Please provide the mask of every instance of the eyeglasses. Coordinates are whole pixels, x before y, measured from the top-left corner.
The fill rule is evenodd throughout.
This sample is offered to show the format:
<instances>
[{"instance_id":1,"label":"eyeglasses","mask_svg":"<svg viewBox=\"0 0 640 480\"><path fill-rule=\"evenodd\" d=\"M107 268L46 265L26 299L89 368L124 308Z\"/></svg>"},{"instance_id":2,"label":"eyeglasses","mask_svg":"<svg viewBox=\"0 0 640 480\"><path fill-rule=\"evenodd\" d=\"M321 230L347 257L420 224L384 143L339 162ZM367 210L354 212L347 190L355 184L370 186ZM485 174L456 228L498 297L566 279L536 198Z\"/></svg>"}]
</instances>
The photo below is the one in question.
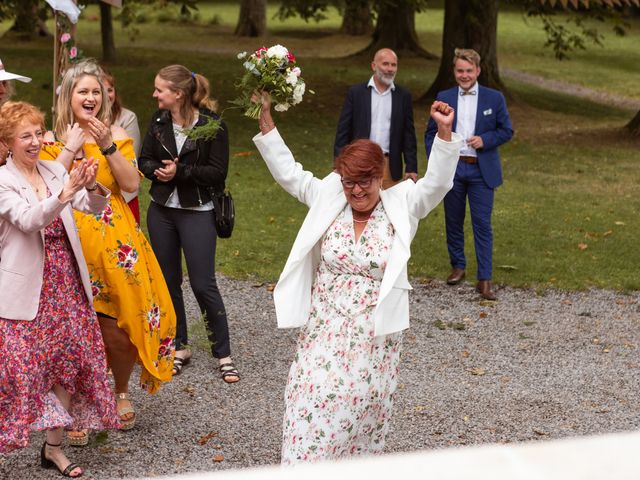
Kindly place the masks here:
<instances>
[{"instance_id":1,"label":"eyeglasses","mask_svg":"<svg viewBox=\"0 0 640 480\"><path fill-rule=\"evenodd\" d=\"M33 134L26 133L18 137L18 138L22 143L29 144L33 143L33 139L35 135L36 142L37 142L41 141L44 137L44 132L42 131L37 131Z\"/></svg>"},{"instance_id":2,"label":"eyeglasses","mask_svg":"<svg viewBox=\"0 0 640 480\"><path fill-rule=\"evenodd\" d=\"M356 184L362 189L366 189L370 187L372 183L372 177L368 177L360 180L349 180L341 179L341 182L344 188L350 189L354 188Z\"/></svg>"}]
</instances>

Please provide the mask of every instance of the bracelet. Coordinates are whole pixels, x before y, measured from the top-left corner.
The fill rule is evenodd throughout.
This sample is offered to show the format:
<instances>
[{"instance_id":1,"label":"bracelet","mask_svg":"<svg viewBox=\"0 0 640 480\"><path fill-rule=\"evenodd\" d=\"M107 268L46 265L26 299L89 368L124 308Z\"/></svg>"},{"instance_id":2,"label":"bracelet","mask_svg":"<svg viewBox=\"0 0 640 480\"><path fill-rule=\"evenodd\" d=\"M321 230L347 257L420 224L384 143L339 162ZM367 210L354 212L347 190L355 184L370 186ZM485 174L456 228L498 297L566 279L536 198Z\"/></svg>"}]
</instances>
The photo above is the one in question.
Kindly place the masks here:
<instances>
[{"instance_id":1,"label":"bracelet","mask_svg":"<svg viewBox=\"0 0 640 480\"><path fill-rule=\"evenodd\" d=\"M63 146L63 150L65 150L71 153L75 156L77 152L72 150L65 145Z\"/></svg>"},{"instance_id":2,"label":"bracelet","mask_svg":"<svg viewBox=\"0 0 640 480\"><path fill-rule=\"evenodd\" d=\"M98 187L98 183L97 182L91 187L85 187L86 190L90 192L96 191Z\"/></svg>"},{"instance_id":3,"label":"bracelet","mask_svg":"<svg viewBox=\"0 0 640 480\"><path fill-rule=\"evenodd\" d=\"M275 128L275 125L267 123L261 123L261 127L264 128Z\"/></svg>"}]
</instances>

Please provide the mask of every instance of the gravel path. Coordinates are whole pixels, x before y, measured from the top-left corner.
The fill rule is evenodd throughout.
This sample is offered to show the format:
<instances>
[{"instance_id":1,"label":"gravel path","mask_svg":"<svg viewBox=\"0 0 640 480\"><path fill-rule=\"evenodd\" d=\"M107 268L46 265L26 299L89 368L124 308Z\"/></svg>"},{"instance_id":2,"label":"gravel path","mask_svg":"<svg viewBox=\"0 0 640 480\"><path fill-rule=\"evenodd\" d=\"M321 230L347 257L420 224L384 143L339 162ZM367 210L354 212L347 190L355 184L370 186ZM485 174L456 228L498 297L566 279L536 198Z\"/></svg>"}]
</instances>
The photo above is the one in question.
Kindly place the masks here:
<instances>
[{"instance_id":1,"label":"gravel path","mask_svg":"<svg viewBox=\"0 0 640 480\"><path fill-rule=\"evenodd\" d=\"M513 442L640 429L640 406L637 400L640 389L640 293L626 294L595 290L575 293L552 291L540 295L531 290L500 288L498 303L480 302L470 283L453 288L437 281L426 284L415 283L411 298L412 328L405 333L400 382L387 450L393 452L492 442ZM68 449L73 459L86 468L85 478L113 479L278 464L285 379L295 346L296 330L276 330L273 304L267 286L220 278L220 284L229 314L234 356L244 378L238 385L222 384L203 340L204 328L193 325L193 335L197 337L193 361L176 380L164 386L156 396L149 396L133 384L132 394L139 418L136 428L129 432L114 432L94 438L86 449ZM38 468L38 454L42 434L33 434L33 446L0 458L0 478L59 479L59 473ZM189 300L191 318L197 318L194 300Z\"/></svg>"},{"instance_id":2,"label":"gravel path","mask_svg":"<svg viewBox=\"0 0 640 480\"><path fill-rule=\"evenodd\" d=\"M577 84L532 74L521 71L503 68L499 71L504 77L509 78L552 91L559 92L587 99L593 102L609 106L613 106L624 109L633 110L640 110L640 99L633 98L619 94L615 94L593 89Z\"/></svg>"}]
</instances>

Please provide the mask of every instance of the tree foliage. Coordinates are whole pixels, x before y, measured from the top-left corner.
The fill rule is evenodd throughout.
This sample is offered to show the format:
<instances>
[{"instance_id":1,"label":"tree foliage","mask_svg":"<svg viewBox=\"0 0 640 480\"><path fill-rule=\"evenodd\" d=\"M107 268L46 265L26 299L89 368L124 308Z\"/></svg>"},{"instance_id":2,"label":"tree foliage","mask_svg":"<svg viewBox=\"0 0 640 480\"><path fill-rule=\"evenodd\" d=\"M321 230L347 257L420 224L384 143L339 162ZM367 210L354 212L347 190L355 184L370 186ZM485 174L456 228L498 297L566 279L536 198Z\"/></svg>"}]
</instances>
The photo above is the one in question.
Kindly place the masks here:
<instances>
[{"instance_id":1,"label":"tree foliage","mask_svg":"<svg viewBox=\"0 0 640 480\"><path fill-rule=\"evenodd\" d=\"M638 0L602 0L598 1L580 0L511 0L511 2L521 5L527 17L540 19L547 38L545 45L553 50L555 57L559 60L569 59L571 53L577 50L585 50L589 44L603 46L604 36L598 28L592 26L594 21L610 25L615 35L624 35L630 24L624 19L623 12L619 4L624 3L628 5L635 4ZM566 12L572 12L568 16Z\"/></svg>"}]
</instances>

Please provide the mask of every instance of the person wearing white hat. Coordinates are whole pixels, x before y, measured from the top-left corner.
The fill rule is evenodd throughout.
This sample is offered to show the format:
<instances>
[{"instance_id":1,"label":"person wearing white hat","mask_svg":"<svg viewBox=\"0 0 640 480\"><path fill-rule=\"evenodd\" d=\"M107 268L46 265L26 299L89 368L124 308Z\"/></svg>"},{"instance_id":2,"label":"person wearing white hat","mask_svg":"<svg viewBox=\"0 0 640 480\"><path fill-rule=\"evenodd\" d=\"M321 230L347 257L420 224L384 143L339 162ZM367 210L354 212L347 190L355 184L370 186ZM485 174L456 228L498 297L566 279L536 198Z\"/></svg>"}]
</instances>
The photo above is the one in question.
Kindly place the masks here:
<instances>
[{"instance_id":1,"label":"person wearing white hat","mask_svg":"<svg viewBox=\"0 0 640 480\"><path fill-rule=\"evenodd\" d=\"M0 58L0 107L13 95L14 91L12 83L13 80L17 80L26 83L31 82L31 78L6 71ZM5 163L6 154L8 149L6 145L0 142L0 166Z\"/></svg>"},{"instance_id":2,"label":"person wearing white hat","mask_svg":"<svg viewBox=\"0 0 640 480\"><path fill-rule=\"evenodd\" d=\"M4 103L10 98L13 93L13 86L10 82L13 80L17 80L25 83L29 83L32 79L28 77L16 74L6 71L3 64L0 58L0 106Z\"/></svg>"}]
</instances>

